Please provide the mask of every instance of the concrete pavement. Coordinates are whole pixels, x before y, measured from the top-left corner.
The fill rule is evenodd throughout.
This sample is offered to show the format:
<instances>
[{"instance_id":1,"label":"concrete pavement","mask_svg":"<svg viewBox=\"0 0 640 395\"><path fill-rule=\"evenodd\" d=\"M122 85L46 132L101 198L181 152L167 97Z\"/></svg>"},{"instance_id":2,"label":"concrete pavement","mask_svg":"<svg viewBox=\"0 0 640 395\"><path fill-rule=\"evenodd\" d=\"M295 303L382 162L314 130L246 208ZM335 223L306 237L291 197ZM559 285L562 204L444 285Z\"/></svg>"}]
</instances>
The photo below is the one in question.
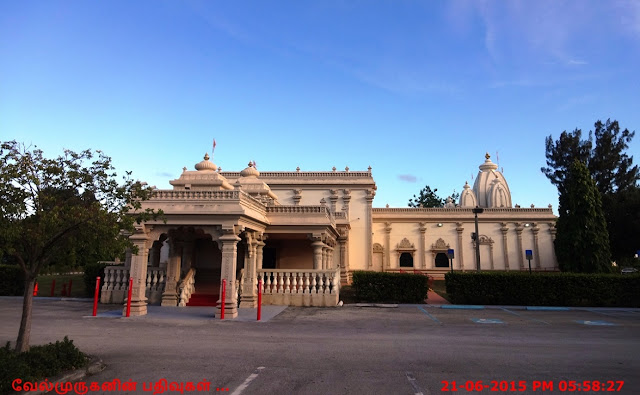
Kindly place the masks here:
<instances>
[{"instance_id":1,"label":"concrete pavement","mask_svg":"<svg viewBox=\"0 0 640 395\"><path fill-rule=\"evenodd\" d=\"M286 308L261 324L254 321L220 321L189 307L176 312L150 310L150 315L131 319L115 318L83 318L91 313L91 302L43 299L35 301L32 344L59 340L67 334L84 352L100 357L109 367L90 379L101 383L116 379L137 381L139 391L118 393L153 393L143 391L143 383L155 385L161 380L196 383L206 379L213 389L223 389L236 394L415 394L436 394L455 385L458 393L479 392L473 386L482 380L483 392L508 392L499 385L524 385L523 393L542 393L533 386L547 383L546 393L566 393L560 389L571 381L623 385L618 393L640 394L640 311L636 309L585 309L565 311L534 311L509 307L486 308L481 310L456 310L427 305L401 305L396 308L378 308L346 306L339 308ZM19 323L21 304L20 298L0 298L0 341L15 340ZM100 312L121 311L120 307L100 306Z\"/></svg>"}]
</instances>

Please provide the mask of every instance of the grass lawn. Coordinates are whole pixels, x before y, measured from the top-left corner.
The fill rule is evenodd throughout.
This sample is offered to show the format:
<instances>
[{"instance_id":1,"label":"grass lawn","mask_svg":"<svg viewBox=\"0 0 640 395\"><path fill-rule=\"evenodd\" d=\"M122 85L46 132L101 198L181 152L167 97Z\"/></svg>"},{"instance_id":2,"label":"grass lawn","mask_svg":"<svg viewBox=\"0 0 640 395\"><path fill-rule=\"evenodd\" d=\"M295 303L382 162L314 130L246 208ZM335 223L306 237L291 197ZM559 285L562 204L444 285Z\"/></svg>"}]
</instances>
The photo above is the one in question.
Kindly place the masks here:
<instances>
[{"instance_id":1,"label":"grass lawn","mask_svg":"<svg viewBox=\"0 0 640 395\"><path fill-rule=\"evenodd\" d=\"M74 274L72 275L40 275L37 281L39 290L37 296L45 296L47 297L51 296L51 288L53 280L55 279L55 284L54 297L60 297L63 289L63 284L68 291L69 284L71 280L71 297L88 297L85 293L85 286L82 274Z\"/></svg>"}]
</instances>

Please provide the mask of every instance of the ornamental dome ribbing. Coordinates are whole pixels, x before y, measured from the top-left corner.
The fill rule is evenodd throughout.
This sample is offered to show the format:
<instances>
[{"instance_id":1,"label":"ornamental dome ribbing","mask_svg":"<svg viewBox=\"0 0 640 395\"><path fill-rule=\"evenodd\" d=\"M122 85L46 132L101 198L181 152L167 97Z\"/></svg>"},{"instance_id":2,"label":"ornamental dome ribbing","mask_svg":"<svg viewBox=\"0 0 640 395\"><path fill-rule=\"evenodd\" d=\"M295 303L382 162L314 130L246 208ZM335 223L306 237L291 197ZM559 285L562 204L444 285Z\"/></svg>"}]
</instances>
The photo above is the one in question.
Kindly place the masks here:
<instances>
[{"instance_id":1,"label":"ornamental dome ribbing","mask_svg":"<svg viewBox=\"0 0 640 395\"><path fill-rule=\"evenodd\" d=\"M217 167L214 163L209 160L210 158L207 152L204 157L204 160L200 162L195 165L195 169L199 171L209 170L216 171Z\"/></svg>"}]
</instances>

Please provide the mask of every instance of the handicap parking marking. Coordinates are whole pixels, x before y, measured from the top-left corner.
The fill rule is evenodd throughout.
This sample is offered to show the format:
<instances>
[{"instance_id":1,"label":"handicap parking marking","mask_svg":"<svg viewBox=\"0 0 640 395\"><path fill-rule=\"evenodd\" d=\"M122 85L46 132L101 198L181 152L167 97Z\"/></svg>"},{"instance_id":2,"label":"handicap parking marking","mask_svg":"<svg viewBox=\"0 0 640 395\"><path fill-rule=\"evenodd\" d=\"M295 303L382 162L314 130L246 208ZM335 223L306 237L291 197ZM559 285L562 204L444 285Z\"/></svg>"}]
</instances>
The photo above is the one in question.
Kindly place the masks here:
<instances>
[{"instance_id":1,"label":"handicap parking marking","mask_svg":"<svg viewBox=\"0 0 640 395\"><path fill-rule=\"evenodd\" d=\"M527 317L528 316L523 316L523 315L510 310L506 308L502 307L501 310L502 310L513 315L529 320L536 322L542 323L547 325L551 325L549 323L545 321Z\"/></svg>"},{"instance_id":2,"label":"handicap parking marking","mask_svg":"<svg viewBox=\"0 0 640 395\"><path fill-rule=\"evenodd\" d=\"M471 318L472 321L476 323L485 324L504 324L504 321L501 320L496 318Z\"/></svg>"},{"instance_id":3,"label":"handicap parking marking","mask_svg":"<svg viewBox=\"0 0 640 395\"><path fill-rule=\"evenodd\" d=\"M585 321L577 320L575 322L585 325L600 326L613 326L617 325L617 324L604 321L600 321L588 320Z\"/></svg>"}]
</instances>

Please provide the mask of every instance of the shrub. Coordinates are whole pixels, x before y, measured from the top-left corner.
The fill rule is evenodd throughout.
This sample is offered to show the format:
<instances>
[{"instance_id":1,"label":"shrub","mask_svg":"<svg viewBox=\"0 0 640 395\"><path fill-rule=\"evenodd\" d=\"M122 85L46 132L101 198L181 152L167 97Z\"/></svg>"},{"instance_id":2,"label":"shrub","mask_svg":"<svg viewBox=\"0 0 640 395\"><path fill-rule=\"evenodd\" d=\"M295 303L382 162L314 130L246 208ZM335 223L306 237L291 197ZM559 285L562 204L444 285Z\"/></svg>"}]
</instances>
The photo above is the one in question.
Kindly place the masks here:
<instances>
[{"instance_id":1,"label":"shrub","mask_svg":"<svg viewBox=\"0 0 640 395\"><path fill-rule=\"evenodd\" d=\"M14 265L0 265L0 295L5 296L19 296L24 294L24 273L20 266Z\"/></svg>"},{"instance_id":2,"label":"shrub","mask_svg":"<svg viewBox=\"0 0 640 395\"><path fill-rule=\"evenodd\" d=\"M104 283L104 270L107 264L101 263L90 263L85 266L83 279L85 284L85 291L87 296L93 296L95 291L96 277L100 276L100 294L101 292L102 286Z\"/></svg>"},{"instance_id":3,"label":"shrub","mask_svg":"<svg viewBox=\"0 0 640 395\"><path fill-rule=\"evenodd\" d=\"M484 304L546 306L589 306L612 307L640 307L640 275L594 274L566 273L536 273L530 274L526 272L477 272L475 273L446 273L445 278L447 293L453 303L460 304Z\"/></svg>"},{"instance_id":4,"label":"shrub","mask_svg":"<svg viewBox=\"0 0 640 395\"><path fill-rule=\"evenodd\" d=\"M419 303L423 303L427 296L428 288L428 276L405 273L396 273L360 271L353 272L353 282L352 284L357 300L367 302Z\"/></svg>"},{"instance_id":5,"label":"shrub","mask_svg":"<svg viewBox=\"0 0 640 395\"><path fill-rule=\"evenodd\" d=\"M80 368L86 366L88 362L88 357L77 348L66 336L63 341L59 341L45 345L31 347L28 352L18 353L11 349L8 341L6 346L0 349L0 394L11 393L12 389L11 384L16 378L20 378L23 382L30 382L41 381L45 378L52 377L60 374L65 371Z\"/></svg>"}]
</instances>

